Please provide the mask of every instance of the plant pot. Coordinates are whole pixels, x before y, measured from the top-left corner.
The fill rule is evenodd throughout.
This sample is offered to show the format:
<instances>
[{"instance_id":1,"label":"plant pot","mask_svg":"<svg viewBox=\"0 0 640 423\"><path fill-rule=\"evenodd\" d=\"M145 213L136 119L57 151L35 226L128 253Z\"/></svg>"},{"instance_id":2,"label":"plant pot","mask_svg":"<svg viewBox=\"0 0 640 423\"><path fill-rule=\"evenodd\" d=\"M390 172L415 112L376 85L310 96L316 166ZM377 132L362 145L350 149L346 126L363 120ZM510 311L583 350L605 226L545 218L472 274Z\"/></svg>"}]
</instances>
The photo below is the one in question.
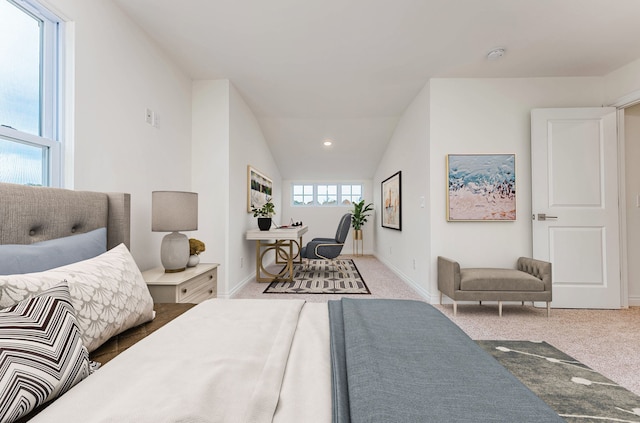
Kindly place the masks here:
<instances>
[{"instance_id":1,"label":"plant pot","mask_svg":"<svg viewBox=\"0 0 640 423\"><path fill-rule=\"evenodd\" d=\"M363 233L362 229L354 229L353 232L353 240L362 240L363 238Z\"/></svg>"},{"instance_id":2,"label":"plant pot","mask_svg":"<svg viewBox=\"0 0 640 423\"><path fill-rule=\"evenodd\" d=\"M190 255L187 265L187 267L195 267L200 261L199 255L197 255L193 254L195 255Z\"/></svg>"},{"instance_id":3,"label":"plant pot","mask_svg":"<svg viewBox=\"0 0 640 423\"><path fill-rule=\"evenodd\" d=\"M264 231L268 231L270 229L272 222L272 218L268 217L260 217L256 220L258 220L258 225L260 230Z\"/></svg>"}]
</instances>

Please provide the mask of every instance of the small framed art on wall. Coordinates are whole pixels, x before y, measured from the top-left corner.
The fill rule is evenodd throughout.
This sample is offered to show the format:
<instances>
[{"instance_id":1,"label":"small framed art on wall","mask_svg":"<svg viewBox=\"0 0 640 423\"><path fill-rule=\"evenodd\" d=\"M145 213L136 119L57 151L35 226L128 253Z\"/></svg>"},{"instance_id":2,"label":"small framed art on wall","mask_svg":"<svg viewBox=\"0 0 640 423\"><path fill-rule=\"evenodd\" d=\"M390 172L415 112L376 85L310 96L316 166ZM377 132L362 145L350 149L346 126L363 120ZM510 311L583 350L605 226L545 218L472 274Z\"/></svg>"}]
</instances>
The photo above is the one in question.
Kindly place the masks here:
<instances>
[{"instance_id":1,"label":"small framed art on wall","mask_svg":"<svg viewBox=\"0 0 640 423\"><path fill-rule=\"evenodd\" d=\"M382 214L382 227L399 230L401 230L401 170L381 182Z\"/></svg>"}]
</instances>

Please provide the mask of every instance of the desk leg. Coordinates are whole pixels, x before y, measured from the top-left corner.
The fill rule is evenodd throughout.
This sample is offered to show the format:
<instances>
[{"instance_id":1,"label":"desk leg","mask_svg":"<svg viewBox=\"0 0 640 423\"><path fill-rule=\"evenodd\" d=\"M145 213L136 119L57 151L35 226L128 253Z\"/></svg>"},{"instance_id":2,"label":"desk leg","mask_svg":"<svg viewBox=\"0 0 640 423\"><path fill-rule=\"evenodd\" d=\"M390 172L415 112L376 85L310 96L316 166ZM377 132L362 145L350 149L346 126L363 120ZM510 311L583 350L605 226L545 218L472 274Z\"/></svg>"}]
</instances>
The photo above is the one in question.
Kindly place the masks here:
<instances>
[{"instance_id":1,"label":"desk leg","mask_svg":"<svg viewBox=\"0 0 640 423\"><path fill-rule=\"evenodd\" d=\"M277 280L286 280L293 281L293 243L296 241L276 241L272 243L264 241L256 240L256 282L271 282ZM284 268L278 273L271 273L264 268L263 261L264 256L269 250L274 250L277 265L279 256L286 261L279 263L281 264L285 264ZM284 277L288 274L288 277Z\"/></svg>"},{"instance_id":2,"label":"desk leg","mask_svg":"<svg viewBox=\"0 0 640 423\"><path fill-rule=\"evenodd\" d=\"M262 264L260 251L261 249L261 241L257 240L256 241L256 281L259 282L264 282L261 277L261 272Z\"/></svg>"}]
</instances>

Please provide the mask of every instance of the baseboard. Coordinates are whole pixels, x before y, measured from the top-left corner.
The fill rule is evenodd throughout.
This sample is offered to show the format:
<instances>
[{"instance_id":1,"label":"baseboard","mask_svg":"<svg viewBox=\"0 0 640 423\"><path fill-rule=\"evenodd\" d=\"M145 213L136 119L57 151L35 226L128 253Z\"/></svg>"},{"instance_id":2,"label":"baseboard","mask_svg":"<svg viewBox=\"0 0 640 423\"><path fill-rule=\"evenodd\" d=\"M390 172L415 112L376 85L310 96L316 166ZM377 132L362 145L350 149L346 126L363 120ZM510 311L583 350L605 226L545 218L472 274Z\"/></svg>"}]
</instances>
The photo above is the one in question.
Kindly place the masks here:
<instances>
[{"instance_id":1,"label":"baseboard","mask_svg":"<svg viewBox=\"0 0 640 423\"><path fill-rule=\"evenodd\" d=\"M387 261L382 257L373 252L372 255L375 257L386 266L395 274L408 285L418 294L426 300L430 304L434 303L434 299L430 293L420 286L413 280L405 274L393 264ZM439 298L435 298L435 301L439 301Z\"/></svg>"},{"instance_id":2,"label":"baseboard","mask_svg":"<svg viewBox=\"0 0 640 423\"><path fill-rule=\"evenodd\" d=\"M244 279L229 293L219 298L230 299L234 297L236 295L249 283L253 281L255 281L255 276L256 276L255 272L254 272Z\"/></svg>"},{"instance_id":3,"label":"baseboard","mask_svg":"<svg viewBox=\"0 0 640 423\"><path fill-rule=\"evenodd\" d=\"M632 307L640 306L640 296L629 296L628 300L628 304L631 308Z\"/></svg>"}]
</instances>

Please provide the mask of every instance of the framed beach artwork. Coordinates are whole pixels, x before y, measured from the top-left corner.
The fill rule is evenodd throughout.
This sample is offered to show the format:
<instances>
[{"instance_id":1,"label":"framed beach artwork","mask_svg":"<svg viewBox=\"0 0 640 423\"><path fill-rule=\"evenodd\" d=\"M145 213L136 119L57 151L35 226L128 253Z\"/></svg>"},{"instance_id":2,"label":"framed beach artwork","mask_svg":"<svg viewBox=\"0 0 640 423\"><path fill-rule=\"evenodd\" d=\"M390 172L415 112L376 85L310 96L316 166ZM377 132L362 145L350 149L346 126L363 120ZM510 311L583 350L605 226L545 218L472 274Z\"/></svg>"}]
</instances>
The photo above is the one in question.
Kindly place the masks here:
<instances>
[{"instance_id":1,"label":"framed beach artwork","mask_svg":"<svg viewBox=\"0 0 640 423\"><path fill-rule=\"evenodd\" d=\"M261 207L272 198L273 192L273 183L271 179L251 166L247 167L248 192L247 211L250 212L254 208L259 208Z\"/></svg>"},{"instance_id":2,"label":"framed beach artwork","mask_svg":"<svg viewBox=\"0 0 640 423\"><path fill-rule=\"evenodd\" d=\"M446 157L447 165L447 221L516 221L516 195L515 154L451 154Z\"/></svg>"},{"instance_id":3,"label":"framed beach artwork","mask_svg":"<svg viewBox=\"0 0 640 423\"><path fill-rule=\"evenodd\" d=\"M382 227L399 230L401 230L401 171L398 172L381 182L382 214Z\"/></svg>"}]
</instances>

